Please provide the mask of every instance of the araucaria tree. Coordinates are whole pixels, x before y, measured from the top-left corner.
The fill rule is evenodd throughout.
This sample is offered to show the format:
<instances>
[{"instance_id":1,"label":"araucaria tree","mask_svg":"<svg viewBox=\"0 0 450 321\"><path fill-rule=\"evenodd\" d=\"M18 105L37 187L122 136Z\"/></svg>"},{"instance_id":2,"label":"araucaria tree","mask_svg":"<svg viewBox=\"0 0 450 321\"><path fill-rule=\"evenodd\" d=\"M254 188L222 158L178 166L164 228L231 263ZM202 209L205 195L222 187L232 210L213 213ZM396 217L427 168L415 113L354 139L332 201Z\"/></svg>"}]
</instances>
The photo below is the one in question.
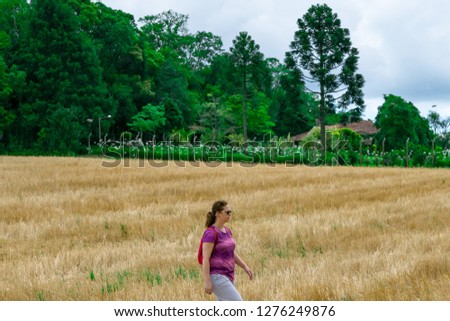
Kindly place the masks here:
<instances>
[{"instance_id":1,"label":"araucaria tree","mask_svg":"<svg viewBox=\"0 0 450 321\"><path fill-rule=\"evenodd\" d=\"M230 48L232 60L242 82L243 110L243 125L244 143L246 143L248 138L247 129L247 84L250 77L255 75L258 69L258 67L262 65L264 58L263 54L260 52L259 47L247 32L240 32L238 36L233 41L233 47Z\"/></svg>"},{"instance_id":2,"label":"araucaria tree","mask_svg":"<svg viewBox=\"0 0 450 321\"><path fill-rule=\"evenodd\" d=\"M287 55L292 57L302 72L302 77L307 89L319 96L319 119L321 131L321 141L323 152L323 157L325 157L326 146L325 119L328 114L338 109L345 110L352 106L351 114L360 117L365 107L363 97L362 88L364 84L364 79L362 75L357 73L358 59L358 50L352 47L349 30L341 27L341 21L327 4L319 5L312 6L304 16L297 21L299 30L295 32L294 40L291 44L291 50Z\"/></svg>"}]
</instances>

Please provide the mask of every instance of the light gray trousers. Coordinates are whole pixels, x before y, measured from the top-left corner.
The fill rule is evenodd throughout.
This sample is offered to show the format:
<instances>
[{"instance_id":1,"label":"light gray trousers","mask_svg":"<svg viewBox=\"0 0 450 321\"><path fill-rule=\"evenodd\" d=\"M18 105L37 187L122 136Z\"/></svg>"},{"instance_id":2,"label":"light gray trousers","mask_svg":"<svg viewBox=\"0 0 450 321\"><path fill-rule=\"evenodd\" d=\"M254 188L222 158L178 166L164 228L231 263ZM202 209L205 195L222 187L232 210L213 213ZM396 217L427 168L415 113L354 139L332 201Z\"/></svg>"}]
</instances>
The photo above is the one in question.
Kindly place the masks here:
<instances>
[{"instance_id":1,"label":"light gray trousers","mask_svg":"<svg viewBox=\"0 0 450 321\"><path fill-rule=\"evenodd\" d=\"M218 301L243 301L242 297L236 289L234 285L229 278L223 275L215 274L211 274L211 280L213 287L213 291Z\"/></svg>"}]
</instances>

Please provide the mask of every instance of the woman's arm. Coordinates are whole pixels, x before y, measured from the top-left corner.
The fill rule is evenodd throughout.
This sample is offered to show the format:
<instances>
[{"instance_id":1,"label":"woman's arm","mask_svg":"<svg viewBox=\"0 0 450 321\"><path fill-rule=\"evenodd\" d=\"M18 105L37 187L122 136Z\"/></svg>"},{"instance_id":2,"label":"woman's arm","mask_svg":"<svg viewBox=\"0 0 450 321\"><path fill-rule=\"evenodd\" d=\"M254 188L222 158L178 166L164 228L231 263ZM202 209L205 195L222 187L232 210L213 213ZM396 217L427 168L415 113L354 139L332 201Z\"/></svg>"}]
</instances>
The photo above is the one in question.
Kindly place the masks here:
<instances>
[{"instance_id":1,"label":"woman's arm","mask_svg":"<svg viewBox=\"0 0 450 321\"><path fill-rule=\"evenodd\" d=\"M253 276L253 272L252 271L240 257L237 253L234 253L234 256L235 264L241 267L248 275L250 280L252 280Z\"/></svg>"},{"instance_id":2,"label":"woman's arm","mask_svg":"<svg viewBox=\"0 0 450 321\"><path fill-rule=\"evenodd\" d=\"M210 294L212 294L212 284L210 274L210 258L214 247L214 243L209 242L205 242L203 243L202 252L203 257L202 268L203 279L204 281L205 293Z\"/></svg>"}]
</instances>

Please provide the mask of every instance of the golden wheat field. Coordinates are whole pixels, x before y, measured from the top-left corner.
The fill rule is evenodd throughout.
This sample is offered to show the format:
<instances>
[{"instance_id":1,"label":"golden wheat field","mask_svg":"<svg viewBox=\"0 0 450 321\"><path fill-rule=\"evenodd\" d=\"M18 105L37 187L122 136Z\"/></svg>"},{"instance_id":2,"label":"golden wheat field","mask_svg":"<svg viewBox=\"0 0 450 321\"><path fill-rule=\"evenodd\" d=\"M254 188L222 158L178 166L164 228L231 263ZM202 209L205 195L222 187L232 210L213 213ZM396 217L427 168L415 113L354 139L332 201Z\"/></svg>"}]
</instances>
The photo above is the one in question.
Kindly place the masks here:
<instances>
[{"instance_id":1,"label":"golden wheat field","mask_svg":"<svg viewBox=\"0 0 450 321\"><path fill-rule=\"evenodd\" d=\"M0 300L214 300L213 296L204 295L200 266L197 262L197 250L204 227L205 216L215 199L226 199L234 211L229 225L237 242L237 251L255 273L255 280L249 281L241 269L237 268L236 285L245 300L450 300L450 170L428 169L281 166L273 167L263 165L244 167L237 164L208 164L184 165L171 162L166 166L158 167L132 160L128 166L105 167L102 159L29 157L1 157Z\"/></svg>"}]
</instances>

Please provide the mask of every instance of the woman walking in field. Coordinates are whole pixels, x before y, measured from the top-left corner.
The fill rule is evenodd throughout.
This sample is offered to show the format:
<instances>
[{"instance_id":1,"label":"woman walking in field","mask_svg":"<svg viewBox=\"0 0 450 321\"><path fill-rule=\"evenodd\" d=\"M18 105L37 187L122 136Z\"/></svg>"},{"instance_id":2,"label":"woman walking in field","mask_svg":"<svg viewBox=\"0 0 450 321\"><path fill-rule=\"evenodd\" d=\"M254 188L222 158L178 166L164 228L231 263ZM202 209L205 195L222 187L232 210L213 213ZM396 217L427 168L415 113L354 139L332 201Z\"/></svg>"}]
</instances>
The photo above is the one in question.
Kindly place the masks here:
<instances>
[{"instance_id":1,"label":"woman walking in field","mask_svg":"<svg viewBox=\"0 0 450 321\"><path fill-rule=\"evenodd\" d=\"M218 301L242 301L242 297L236 289L234 285L234 268L236 264L242 268L248 275L251 281L253 277L253 272L238 255L235 251L235 243L230 229L224 225L230 220L231 214L231 210L226 201L221 200L214 203L211 211L207 213L206 226L207 228L204 233L202 239L202 256L203 254L202 270L204 282L205 293L210 294L214 293Z\"/></svg>"}]
</instances>

